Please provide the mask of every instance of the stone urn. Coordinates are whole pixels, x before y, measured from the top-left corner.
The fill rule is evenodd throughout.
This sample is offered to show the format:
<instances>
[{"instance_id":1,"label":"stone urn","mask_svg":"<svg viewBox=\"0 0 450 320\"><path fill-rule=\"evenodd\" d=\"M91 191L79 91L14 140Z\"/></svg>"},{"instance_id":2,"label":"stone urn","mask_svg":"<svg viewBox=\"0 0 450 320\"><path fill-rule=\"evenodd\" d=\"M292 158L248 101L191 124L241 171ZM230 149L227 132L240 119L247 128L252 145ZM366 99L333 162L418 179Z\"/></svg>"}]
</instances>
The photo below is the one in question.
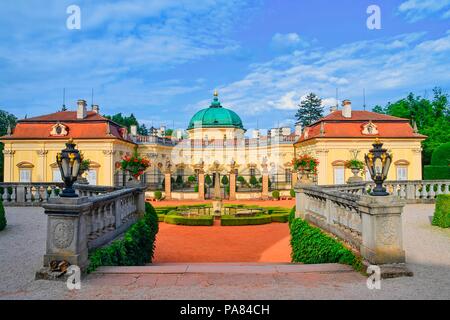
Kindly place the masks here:
<instances>
[{"instance_id":1,"label":"stone urn","mask_svg":"<svg viewBox=\"0 0 450 320\"><path fill-rule=\"evenodd\" d=\"M141 181L137 178L133 176L132 176L127 180L126 185L128 187L134 188L136 187L140 187L141 185Z\"/></svg>"},{"instance_id":2,"label":"stone urn","mask_svg":"<svg viewBox=\"0 0 450 320\"><path fill-rule=\"evenodd\" d=\"M348 179L347 183L358 183L363 181L362 177L359 176L360 169L355 167L351 168L350 169L353 174L353 176Z\"/></svg>"},{"instance_id":3,"label":"stone urn","mask_svg":"<svg viewBox=\"0 0 450 320\"><path fill-rule=\"evenodd\" d=\"M89 184L89 183L86 177L86 171L82 171L84 172L80 172L80 173L77 177L77 181L75 181L79 184L83 184L85 185Z\"/></svg>"},{"instance_id":4,"label":"stone urn","mask_svg":"<svg viewBox=\"0 0 450 320\"><path fill-rule=\"evenodd\" d=\"M311 170L308 168L299 168L298 174L299 178L298 180L300 184L311 184L313 183Z\"/></svg>"},{"instance_id":5,"label":"stone urn","mask_svg":"<svg viewBox=\"0 0 450 320\"><path fill-rule=\"evenodd\" d=\"M213 211L213 213L216 215L221 215L222 210L223 206L223 202L222 199L218 198L217 198L212 201Z\"/></svg>"}]
</instances>

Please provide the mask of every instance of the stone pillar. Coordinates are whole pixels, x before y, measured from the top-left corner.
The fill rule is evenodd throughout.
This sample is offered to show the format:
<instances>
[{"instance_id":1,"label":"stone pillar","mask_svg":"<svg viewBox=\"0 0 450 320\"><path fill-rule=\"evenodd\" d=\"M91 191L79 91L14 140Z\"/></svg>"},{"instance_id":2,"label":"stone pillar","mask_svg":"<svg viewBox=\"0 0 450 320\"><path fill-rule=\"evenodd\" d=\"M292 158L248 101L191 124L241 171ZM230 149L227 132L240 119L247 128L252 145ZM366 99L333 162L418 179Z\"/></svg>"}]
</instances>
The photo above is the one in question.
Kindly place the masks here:
<instances>
[{"instance_id":1,"label":"stone pillar","mask_svg":"<svg viewBox=\"0 0 450 320\"><path fill-rule=\"evenodd\" d=\"M301 184L299 184L295 189L296 197L295 201L296 205L296 212L295 217L298 218L304 218L306 211L306 204L307 198L305 194L303 193L303 189Z\"/></svg>"},{"instance_id":2,"label":"stone pillar","mask_svg":"<svg viewBox=\"0 0 450 320\"><path fill-rule=\"evenodd\" d=\"M232 200L236 200L236 174L235 170L231 170L229 176L229 182L230 190L229 199Z\"/></svg>"},{"instance_id":3,"label":"stone pillar","mask_svg":"<svg viewBox=\"0 0 450 320\"><path fill-rule=\"evenodd\" d=\"M217 198L221 198L220 180L220 176L219 172L215 172L214 177L214 197Z\"/></svg>"},{"instance_id":4,"label":"stone pillar","mask_svg":"<svg viewBox=\"0 0 450 320\"><path fill-rule=\"evenodd\" d=\"M87 267L88 257L88 238L85 218L92 205L88 197L72 198L66 198L56 197L49 199L47 204L43 204L47 218L47 234L46 253L44 256L44 267L48 267L50 262L55 260L60 261L65 260L71 264L79 266L82 270Z\"/></svg>"},{"instance_id":5,"label":"stone pillar","mask_svg":"<svg viewBox=\"0 0 450 320\"><path fill-rule=\"evenodd\" d=\"M165 187L165 199L170 200L171 198L171 173L170 171L166 171L165 174Z\"/></svg>"},{"instance_id":6,"label":"stone pillar","mask_svg":"<svg viewBox=\"0 0 450 320\"><path fill-rule=\"evenodd\" d=\"M262 176L262 193L261 195L262 199L268 199L269 197L269 177L267 172L264 172Z\"/></svg>"},{"instance_id":7,"label":"stone pillar","mask_svg":"<svg viewBox=\"0 0 450 320\"><path fill-rule=\"evenodd\" d=\"M200 200L204 200L205 198L205 175L203 170L199 170L198 177L198 199Z\"/></svg>"},{"instance_id":8,"label":"stone pillar","mask_svg":"<svg viewBox=\"0 0 450 320\"><path fill-rule=\"evenodd\" d=\"M15 151L10 149L5 149L3 150L4 158L4 182L13 182L13 169L14 171L13 160ZM16 181L19 181L18 177Z\"/></svg>"},{"instance_id":9,"label":"stone pillar","mask_svg":"<svg viewBox=\"0 0 450 320\"><path fill-rule=\"evenodd\" d=\"M292 187L293 189L296 185L298 180L298 172L296 171L292 171Z\"/></svg>"},{"instance_id":10,"label":"stone pillar","mask_svg":"<svg viewBox=\"0 0 450 320\"><path fill-rule=\"evenodd\" d=\"M104 166L102 172L105 174L101 175L100 176L100 171L97 178L97 184L99 185L114 186L114 166L113 159L114 151L112 150L103 150L104 157L105 161L104 162ZM103 176L102 182L100 179Z\"/></svg>"},{"instance_id":11,"label":"stone pillar","mask_svg":"<svg viewBox=\"0 0 450 320\"><path fill-rule=\"evenodd\" d=\"M405 263L405 253L403 249L402 236L402 218L401 216L405 202L394 196L375 197L375 196L363 195L358 203L359 209L361 213L362 225L362 244L360 249L361 255L371 263L377 264Z\"/></svg>"},{"instance_id":12,"label":"stone pillar","mask_svg":"<svg viewBox=\"0 0 450 320\"><path fill-rule=\"evenodd\" d=\"M145 213L145 188L139 188L136 195L136 209L138 217L142 217Z\"/></svg>"}]
</instances>

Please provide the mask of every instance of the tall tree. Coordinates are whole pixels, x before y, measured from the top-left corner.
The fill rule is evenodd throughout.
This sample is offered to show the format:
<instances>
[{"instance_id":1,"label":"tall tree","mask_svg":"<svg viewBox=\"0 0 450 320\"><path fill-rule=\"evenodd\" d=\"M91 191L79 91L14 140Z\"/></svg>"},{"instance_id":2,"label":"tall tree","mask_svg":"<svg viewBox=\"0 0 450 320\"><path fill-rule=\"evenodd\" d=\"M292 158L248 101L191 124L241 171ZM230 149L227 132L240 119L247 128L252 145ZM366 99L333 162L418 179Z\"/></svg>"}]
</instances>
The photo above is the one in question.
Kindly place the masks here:
<instances>
[{"instance_id":1,"label":"tall tree","mask_svg":"<svg viewBox=\"0 0 450 320\"><path fill-rule=\"evenodd\" d=\"M437 87L433 89L434 96L431 101L411 93L405 98L393 103L388 103L385 107L377 106L372 109L375 112L382 113L398 117L410 119L412 124L413 120L417 125L419 133L429 136L422 144L423 150L422 156L424 165L430 164L431 158L433 150L443 143L450 141L450 106L448 94L444 93L442 89Z\"/></svg>"},{"instance_id":2,"label":"tall tree","mask_svg":"<svg viewBox=\"0 0 450 320\"><path fill-rule=\"evenodd\" d=\"M7 134L8 128L8 127L12 130L15 126L17 122L17 118L14 115L2 110L0 110L0 136ZM4 173L4 158L3 151L4 147L3 143L0 143L0 181L3 181Z\"/></svg>"},{"instance_id":3,"label":"tall tree","mask_svg":"<svg viewBox=\"0 0 450 320\"><path fill-rule=\"evenodd\" d=\"M295 116L298 122L304 127L309 125L323 117L323 112L322 101L315 93L310 93L302 100L300 104L297 112Z\"/></svg>"}]
</instances>

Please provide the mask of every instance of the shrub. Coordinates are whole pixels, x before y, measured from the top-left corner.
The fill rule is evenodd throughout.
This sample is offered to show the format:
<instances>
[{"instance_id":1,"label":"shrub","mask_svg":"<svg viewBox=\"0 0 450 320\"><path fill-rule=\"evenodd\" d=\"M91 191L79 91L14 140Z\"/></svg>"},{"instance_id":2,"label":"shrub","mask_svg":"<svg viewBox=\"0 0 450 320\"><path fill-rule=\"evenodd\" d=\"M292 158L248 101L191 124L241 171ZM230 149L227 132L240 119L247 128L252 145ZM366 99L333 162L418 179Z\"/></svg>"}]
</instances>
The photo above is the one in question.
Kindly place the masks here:
<instances>
[{"instance_id":1,"label":"shrub","mask_svg":"<svg viewBox=\"0 0 450 320\"><path fill-rule=\"evenodd\" d=\"M194 192L199 192L199 188L198 184L195 184L194 187Z\"/></svg>"},{"instance_id":2,"label":"shrub","mask_svg":"<svg viewBox=\"0 0 450 320\"><path fill-rule=\"evenodd\" d=\"M251 176L249 181L250 185L252 185L254 188L258 183L258 181L256 177L255 176Z\"/></svg>"},{"instance_id":3,"label":"shrub","mask_svg":"<svg viewBox=\"0 0 450 320\"><path fill-rule=\"evenodd\" d=\"M435 210L432 222L432 225L441 227L442 228L449 228L450 226L450 195L439 195L436 200L436 203Z\"/></svg>"},{"instance_id":4,"label":"shrub","mask_svg":"<svg viewBox=\"0 0 450 320\"><path fill-rule=\"evenodd\" d=\"M290 211L288 219L289 225L290 226L292 222L295 218L296 210L296 206L294 206Z\"/></svg>"},{"instance_id":5,"label":"shrub","mask_svg":"<svg viewBox=\"0 0 450 320\"><path fill-rule=\"evenodd\" d=\"M151 204L146 203L146 212L143 218L139 219L136 223L131 226L122 239L116 240L109 245L95 250L89 257L90 262L87 271L90 272L101 266L121 266L144 265L152 261L154 252L156 235L158 231L158 218L154 208Z\"/></svg>"},{"instance_id":6,"label":"shrub","mask_svg":"<svg viewBox=\"0 0 450 320\"><path fill-rule=\"evenodd\" d=\"M176 183L178 185L182 185L183 183L183 179L181 175L178 175L176 178L175 184Z\"/></svg>"},{"instance_id":7,"label":"shrub","mask_svg":"<svg viewBox=\"0 0 450 320\"><path fill-rule=\"evenodd\" d=\"M424 179L427 180L437 180L450 179L450 166L443 166L428 165L424 166Z\"/></svg>"},{"instance_id":8,"label":"shrub","mask_svg":"<svg viewBox=\"0 0 450 320\"><path fill-rule=\"evenodd\" d=\"M270 215L259 215L252 217L237 217L230 215L225 215L221 216L221 226L236 226L251 225L255 225L268 224L272 222L272 219Z\"/></svg>"},{"instance_id":9,"label":"shrub","mask_svg":"<svg viewBox=\"0 0 450 320\"><path fill-rule=\"evenodd\" d=\"M209 186L212 185L212 180L209 174L208 173L205 177L205 184Z\"/></svg>"},{"instance_id":10,"label":"shrub","mask_svg":"<svg viewBox=\"0 0 450 320\"><path fill-rule=\"evenodd\" d=\"M7 223L7 222L5 214L4 205L3 207L3 203L0 199L0 231L1 231L6 227Z\"/></svg>"},{"instance_id":11,"label":"shrub","mask_svg":"<svg viewBox=\"0 0 450 320\"><path fill-rule=\"evenodd\" d=\"M188 177L188 182L192 183L196 182L196 177L192 175Z\"/></svg>"},{"instance_id":12,"label":"shrub","mask_svg":"<svg viewBox=\"0 0 450 320\"><path fill-rule=\"evenodd\" d=\"M214 217L212 216L205 216L187 217L179 215L174 215L171 213L167 215L166 214L164 221L165 223L172 224L180 225L195 226L212 226L214 222Z\"/></svg>"},{"instance_id":13,"label":"shrub","mask_svg":"<svg viewBox=\"0 0 450 320\"><path fill-rule=\"evenodd\" d=\"M450 164L450 142L449 142L442 144L434 150L432 156L431 161L431 165L436 166L447 166L447 168Z\"/></svg>"},{"instance_id":14,"label":"shrub","mask_svg":"<svg viewBox=\"0 0 450 320\"><path fill-rule=\"evenodd\" d=\"M278 190L274 190L272 193L272 198L279 200L280 198L280 192Z\"/></svg>"},{"instance_id":15,"label":"shrub","mask_svg":"<svg viewBox=\"0 0 450 320\"><path fill-rule=\"evenodd\" d=\"M154 196L156 200L161 200L162 198L162 192L158 190L154 192Z\"/></svg>"},{"instance_id":16,"label":"shrub","mask_svg":"<svg viewBox=\"0 0 450 320\"><path fill-rule=\"evenodd\" d=\"M362 260L361 258L356 256L352 251L343 246L343 244L331 237L323 233L319 228L313 227L305 221L301 219L294 219L292 222L290 227L291 231L292 262L297 263L311 264L328 263L338 263L351 265L356 271L361 271L363 267Z\"/></svg>"},{"instance_id":17,"label":"shrub","mask_svg":"<svg viewBox=\"0 0 450 320\"><path fill-rule=\"evenodd\" d=\"M224 175L221 180L222 184L226 186L227 185L229 184L229 180L227 176L225 175Z\"/></svg>"},{"instance_id":18,"label":"shrub","mask_svg":"<svg viewBox=\"0 0 450 320\"><path fill-rule=\"evenodd\" d=\"M290 189L290 196L293 198L295 198L296 194L294 189Z\"/></svg>"},{"instance_id":19,"label":"shrub","mask_svg":"<svg viewBox=\"0 0 450 320\"><path fill-rule=\"evenodd\" d=\"M237 180L241 185L245 185L246 183L246 181L244 177L242 176L238 176Z\"/></svg>"},{"instance_id":20,"label":"shrub","mask_svg":"<svg viewBox=\"0 0 450 320\"><path fill-rule=\"evenodd\" d=\"M270 215L271 217L272 222L277 222L284 223L288 222L289 218L289 213L275 213Z\"/></svg>"}]
</instances>

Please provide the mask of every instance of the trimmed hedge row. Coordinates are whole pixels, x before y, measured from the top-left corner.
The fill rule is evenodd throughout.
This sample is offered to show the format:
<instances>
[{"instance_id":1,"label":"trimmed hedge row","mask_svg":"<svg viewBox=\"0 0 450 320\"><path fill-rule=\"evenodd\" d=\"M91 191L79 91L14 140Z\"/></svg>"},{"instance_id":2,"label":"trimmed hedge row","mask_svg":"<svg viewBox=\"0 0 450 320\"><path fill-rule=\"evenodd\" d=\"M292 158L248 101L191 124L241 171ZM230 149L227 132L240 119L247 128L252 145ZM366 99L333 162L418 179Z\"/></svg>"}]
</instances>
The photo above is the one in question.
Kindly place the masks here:
<instances>
[{"instance_id":1,"label":"trimmed hedge row","mask_svg":"<svg viewBox=\"0 0 450 320\"><path fill-rule=\"evenodd\" d=\"M275 213L277 214L272 214L270 215L272 220L272 222L277 222L284 223L288 222L289 217L289 213Z\"/></svg>"},{"instance_id":2,"label":"trimmed hedge row","mask_svg":"<svg viewBox=\"0 0 450 320\"><path fill-rule=\"evenodd\" d=\"M88 273L93 271L100 266L123 266L144 265L151 262L153 258L155 246L155 240L158 229L158 217L152 205L146 202L146 212L143 218L139 219L136 223L131 226L122 239L116 240L109 245L95 250L89 257L89 265L87 269Z\"/></svg>"},{"instance_id":3,"label":"trimmed hedge row","mask_svg":"<svg viewBox=\"0 0 450 320\"><path fill-rule=\"evenodd\" d=\"M291 226L292 223L295 218L296 208L296 206L294 206L290 211L288 219L289 226Z\"/></svg>"},{"instance_id":4,"label":"trimmed hedge row","mask_svg":"<svg viewBox=\"0 0 450 320\"><path fill-rule=\"evenodd\" d=\"M291 226L291 243L292 251L291 256L294 263L314 264L325 263L338 263L350 265L357 271L361 271L363 268L362 259L354 254L352 251L343 246L343 244L331 237L323 233L319 228L313 227L303 220L298 218L292 221Z\"/></svg>"},{"instance_id":5,"label":"trimmed hedge row","mask_svg":"<svg viewBox=\"0 0 450 320\"><path fill-rule=\"evenodd\" d=\"M435 210L432 222L432 225L441 227L442 228L449 228L450 226L450 195L439 195L436 199L436 203Z\"/></svg>"},{"instance_id":6,"label":"trimmed hedge row","mask_svg":"<svg viewBox=\"0 0 450 320\"><path fill-rule=\"evenodd\" d=\"M225 215L221 216L221 226L233 226L254 225L270 224L272 221L271 215L259 215L252 217L237 217L230 215Z\"/></svg>"},{"instance_id":7,"label":"trimmed hedge row","mask_svg":"<svg viewBox=\"0 0 450 320\"><path fill-rule=\"evenodd\" d=\"M3 203L0 199L0 231L1 231L6 228L7 223L6 216L5 217L5 212L3 204Z\"/></svg>"},{"instance_id":8,"label":"trimmed hedge row","mask_svg":"<svg viewBox=\"0 0 450 320\"><path fill-rule=\"evenodd\" d=\"M170 224L182 225L193 226L212 226L214 222L214 217L212 216L206 216L186 217L178 215L166 215L164 219L164 222Z\"/></svg>"}]
</instances>

